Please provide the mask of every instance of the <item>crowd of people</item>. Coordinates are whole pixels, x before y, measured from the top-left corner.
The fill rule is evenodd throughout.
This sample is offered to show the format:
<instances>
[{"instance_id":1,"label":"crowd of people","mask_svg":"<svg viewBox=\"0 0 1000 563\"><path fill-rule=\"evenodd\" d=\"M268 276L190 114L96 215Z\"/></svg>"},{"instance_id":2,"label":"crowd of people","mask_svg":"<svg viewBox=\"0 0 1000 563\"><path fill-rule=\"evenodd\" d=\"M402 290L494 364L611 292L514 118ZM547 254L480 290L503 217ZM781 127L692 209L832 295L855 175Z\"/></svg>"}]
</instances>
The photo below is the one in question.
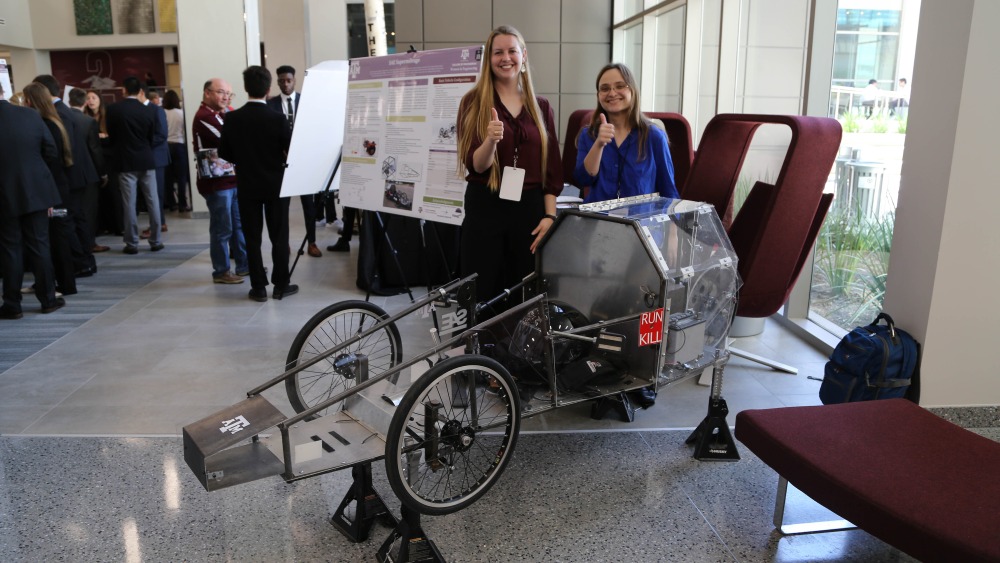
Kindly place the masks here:
<instances>
[{"instance_id":1,"label":"crowd of people","mask_svg":"<svg viewBox=\"0 0 1000 563\"><path fill-rule=\"evenodd\" d=\"M191 212L184 113L177 92L168 89L163 96L148 83L130 75L122 81L123 100L106 106L99 91L72 88L63 101L60 84L52 75L39 75L10 100L0 91L0 127L4 129L0 178L0 267L3 277L3 302L0 319L22 319L22 294L34 293L46 314L65 306L65 296L77 293L77 279L95 275L99 269L94 254L112 249L96 242L99 234L122 236L124 254L139 254L141 240L146 240L151 253L164 250L163 234L168 231L165 212ZM199 162L196 186L209 208L212 276L215 283L237 284L251 278L250 299L265 301L267 281L260 250L262 228L266 220L273 248L271 272L272 298L280 299L298 291L288 280L288 205L278 194L299 95L294 93L294 68L279 68L280 102L294 94L294 105L265 107L273 125L266 135L258 135L259 115L249 118L250 138L233 131L224 143L225 117L233 115L238 126L249 108L231 108L232 89L221 78L208 80L191 130ZM322 256L315 243L316 209L320 210L319 224L341 225L332 200L303 198L311 256ZM247 106L263 103L271 86L271 73L262 67L249 67L244 74L244 85L251 99ZM348 251L351 229L347 226L340 241L327 249ZM34 274L34 283L22 288L26 264ZM141 231L136 217L145 211L149 226ZM246 155L258 148L257 142L264 143L269 150ZM243 174L237 172L234 162L243 162ZM242 184L241 198L236 197L236 185ZM202 173L202 161L211 165Z\"/></svg>"},{"instance_id":2,"label":"crowd of people","mask_svg":"<svg viewBox=\"0 0 1000 563\"><path fill-rule=\"evenodd\" d=\"M163 249L164 210L190 210L183 112L176 92L166 91L162 101L134 76L124 79L125 99L106 108L97 92L71 91L70 108L61 103L58 83L50 76L41 76L23 90L31 116L18 109L14 118L4 102L0 118L32 122L7 141L35 152L34 160L19 158L19 167L33 166L51 189L40 189L19 177L4 183L4 197L17 202L18 220L4 226L4 318L20 317L20 251L22 246L36 275L36 294L46 312L64 304L54 293L73 294L76 278L97 273L93 253L109 249L94 243L98 228L122 234L125 254L138 254L140 238L146 238L152 253ZM534 269L533 254L556 217L556 199L564 184L553 110L546 98L535 96L524 38L515 28L501 25L489 35L485 48L487 56L476 85L461 99L457 121L459 169L467 181L464 205L467 217L461 232L460 263L463 276L477 272L477 298L486 301L514 285ZM295 90L295 68L281 65L276 72L280 94L268 99L273 77L267 69L255 65L244 70L242 82L250 101L237 110L231 106L232 87L220 77L207 80L193 121L191 139L197 160L196 187L208 206L213 283L240 284L250 278L249 299L267 301L267 285L273 285L272 299L281 299L298 292L289 279L289 199L279 195L300 96ZM636 81L627 66L616 62L601 69L596 80L597 105L590 122L573 141L579 153L574 174L588 203L650 192L678 198L666 134L642 115ZM342 225L342 236L327 251L349 251L356 210L345 209L345 222L338 221L334 203L320 194L300 197L306 229L307 254L322 256L316 241L316 225ZM265 224L271 244L270 281L261 251ZM149 228L140 233L136 223L137 203L144 203ZM33 193L31 199L15 194L17 189ZM66 209L65 217L51 210Z\"/></svg>"}]
</instances>

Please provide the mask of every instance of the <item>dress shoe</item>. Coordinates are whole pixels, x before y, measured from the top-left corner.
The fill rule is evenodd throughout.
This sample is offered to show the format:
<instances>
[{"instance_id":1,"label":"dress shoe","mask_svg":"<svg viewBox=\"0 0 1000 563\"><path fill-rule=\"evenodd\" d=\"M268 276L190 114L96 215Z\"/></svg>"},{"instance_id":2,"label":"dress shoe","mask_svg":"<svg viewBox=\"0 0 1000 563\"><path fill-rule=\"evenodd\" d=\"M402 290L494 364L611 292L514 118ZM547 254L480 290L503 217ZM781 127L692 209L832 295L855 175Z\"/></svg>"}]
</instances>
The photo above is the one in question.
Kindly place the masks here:
<instances>
[{"instance_id":1,"label":"dress shoe","mask_svg":"<svg viewBox=\"0 0 1000 563\"><path fill-rule=\"evenodd\" d=\"M178 212L183 213L191 212L193 208L189 207L182 207L178 209Z\"/></svg>"},{"instance_id":2,"label":"dress shoe","mask_svg":"<svg viewBox=\"0 0 1000 563\"><path fill-rule=\"evenodd\" d=\"M228 272L220 276L213 276L213 282L217 284L240 284L244 282L243 278L232 274Z\"/></svg>"},{"instance_id":3,"label":"dress shoe","mask_svg":"<svg viewBox=\"0 0 1000 563\"><path fill-rule=\"evenodd\" d=\"M91 277L96 273L94 269L90 267L86 267L78 270L74 273L74 277L78 278L87 277Z\"/></svg>"},{"instance_id":4,"label":"dress shoe","mask_svg":"<svg viewBox=\"0 0 1000 563\"><path fill-rule=\"evenodd\" d=\"M133 255L138 254L138 248L135 246L130 245L126 245L123 249L123 253Z\"/></svg>"},{"instance_id":5,"label":"dress shoe","mask_svg":"<svg viewBox=\"0 0 1000 563\"><path fill-rule=\"evenodd\" d=\"M21 319L23 315L21 311L6 307L0 307L0 319L7 320L14 320Z\"/></svg>"},{"instance_id":6,"label":"dress shoe","mask_svg":"<svg viewBox=\"0 0 1000 563\"><path fill-rule=\"evenodd\" d=\"M91 249L93 253L105 252L111 249L109 248L111 247L104 245L93 245L95 246Z\"/></svg>"},{"instance_id":7,"label":"dress shoe","mask_svg":"<svg viewBox=\"0 0 1000 563\"><path fill-rule=\"evenodd\" d=\"M65 299L58 297L56 300L47 306L43 306L41 310L42 313L45 314L51 313L63 307L66 303Z\"/></svg>"},{"instance_id":8,"label":"dress shoe","mask_svg":"<svg viewBox=\"0 0 1000 563\"><path fill-rule=\"evenodd\" d=\"M277 300L281 300L285 297L293 295L297 293L299 289L297 285L293 284L289 284L283 288L277 288L277 287L273 290L272 297Z\"/></svg>"},{"instance_id":9,"label":"dress shoe","mask_svg":"<svg viewBox=\"0 0 1000 563\"><path fill-rule=\"evenodd\" d=\"M150 238L150 229L144 229L140 234L140 238L142 239L146 239Z\"/></svg>"},{"instance_id":10,"label":"dress shoe","mask_svg":"<svg viewBox=\"0 0 1000 563\"><path fill-rule=\"evenodd\" d=\"M321 257L322 253L315 243L309 243L307 251L308 255L312 257Z\"/></svg>"},{"instance_id":11,"label":"dress shoe","mask_svg":"<svg viewBox=\"0 0 1000 563\"><path fill-rule=\"evenodd\" d=\"M345 238L340 238L336 244L328 246L327 249L328 251L337 252L350 252L350 247L349 243Z\"/></svg>"},{"instance_id":12,"label":"dress shoe","mask_svg":"<svg viewBox=\"0 0 1000 563\"><path fill-rule=\"evenodd\" d=\"M266 302L268 298L267 297L266 288L254 288L249 291L248 296L251 300L258 302Z\"/></svg>"},{"instance_id":13,"label":"dress shoe","mask_svg":"<svg viewBox=\"0 0 1000 563\"><path fill-rule=\"evenodd\" d=\"M153 252L157 252L164 249L164 247L165 247L163 243L156 243L150 245L150 250Z\"/></svg>"},{"instance_id":14,"label":"dress shoe","mask_svg":"<svg viewBox=\"0 0 1000 563\"><path fill-rule=\"evenodd\" d=\"M161 232L168 232L168 227L165 223L161 225Z\"/></svg>"}]
</instances>

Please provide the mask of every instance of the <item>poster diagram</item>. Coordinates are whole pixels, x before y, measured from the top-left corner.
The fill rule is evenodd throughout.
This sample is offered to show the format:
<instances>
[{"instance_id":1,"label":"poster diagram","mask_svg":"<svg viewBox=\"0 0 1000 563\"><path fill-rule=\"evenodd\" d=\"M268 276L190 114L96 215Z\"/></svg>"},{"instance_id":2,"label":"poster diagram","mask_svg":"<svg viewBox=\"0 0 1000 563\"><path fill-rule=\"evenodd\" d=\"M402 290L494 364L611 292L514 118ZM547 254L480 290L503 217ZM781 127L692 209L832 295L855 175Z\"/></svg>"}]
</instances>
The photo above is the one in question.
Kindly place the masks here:
<instances>
[{"instance_id":1,"label":"poster diagram","mask_svg":"<svg viewBox=\"0 0 1000 563\"><path fill-rule=\"evenodd\" d=\"M368 210L387 212L451 224L462 224L465 181L457 176L457 112L461 97L473 87L480 69L482 54L481 45L350 60L346 126L340 189L340 198L344 205Z\"/></svg>"}]
</instances>

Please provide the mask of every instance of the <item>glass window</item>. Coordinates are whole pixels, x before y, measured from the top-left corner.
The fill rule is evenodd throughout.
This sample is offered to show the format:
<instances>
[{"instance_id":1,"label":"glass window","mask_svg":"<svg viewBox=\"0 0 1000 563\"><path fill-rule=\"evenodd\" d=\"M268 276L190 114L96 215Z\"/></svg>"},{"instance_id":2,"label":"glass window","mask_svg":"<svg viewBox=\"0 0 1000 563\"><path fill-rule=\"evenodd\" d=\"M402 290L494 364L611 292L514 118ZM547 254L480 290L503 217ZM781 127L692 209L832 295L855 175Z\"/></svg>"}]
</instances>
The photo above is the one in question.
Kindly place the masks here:
<instances>
[{"instance_id":1,"label":"glass window","mask_svg":"<svg viewBox=\"0 0 1000 563\"><path fill-rule=\"evenodd\" d=\"M614 53L621 56L615 58L627 65L634 75L637 83L641 84L642 74L642 42L643 26L641 21L627 28L615 30L615 40Z\"/></svg>"},{"instance_id":2,"label":"glass window","mask_svg":"<svg viewBox=\"0 0 1000 563\"><path fill-rule=\"evenodd\" d=\"M685 6L655 15L656 29L656 42L654 84L654 93L652 111L661 112L680 112L681 92L683 77Z\"/></svg>"}]
</instances>

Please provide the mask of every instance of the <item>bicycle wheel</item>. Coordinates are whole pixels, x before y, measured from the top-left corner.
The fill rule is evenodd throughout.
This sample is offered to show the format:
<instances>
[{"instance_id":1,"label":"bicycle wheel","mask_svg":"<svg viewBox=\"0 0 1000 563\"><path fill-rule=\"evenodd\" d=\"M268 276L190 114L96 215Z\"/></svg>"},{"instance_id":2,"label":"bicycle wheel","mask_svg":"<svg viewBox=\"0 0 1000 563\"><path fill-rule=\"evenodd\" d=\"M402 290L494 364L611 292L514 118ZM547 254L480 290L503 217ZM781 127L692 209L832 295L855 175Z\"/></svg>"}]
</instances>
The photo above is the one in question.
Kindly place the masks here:
<instances>
[{"instance_id":1,"label":"bicycle wheel","mask_svg":"<svg viewBox=\"0 0 1000 563\"><path fill-rule=\"evenodd\" d=\"M392 323L341 351L286 379L286 391L292 406L296 412L302 412L350 388L359 383L351 365L336 366L351 354L365 354L368 360L368 378L372 378L386 371L401 361L402 351L401 339L396 324ZM286 371L344 342L388 317L387 313L379 307L366 301L353 300L340 302L327 307L316 314L306 323L296 336L286 358ZM339 409L342 405L336 404L319 414Z\"/></svg>"},{"instance_id":2,"label":"bicycle wheel","mask_svg":"<svg viewBox=\"0 0 1000 563\"><path fill-rule=\"evenodd\" d=\"M438 363L411 385L395 412L387 434L385 461L388 479L396 495L408 507L423 514L440 515L457 511L473 503L495 483L511 458L520 428L520 399L512 378L503 366L490 358L474 355L461 355Z\"/></svg>"}]
</instances>

